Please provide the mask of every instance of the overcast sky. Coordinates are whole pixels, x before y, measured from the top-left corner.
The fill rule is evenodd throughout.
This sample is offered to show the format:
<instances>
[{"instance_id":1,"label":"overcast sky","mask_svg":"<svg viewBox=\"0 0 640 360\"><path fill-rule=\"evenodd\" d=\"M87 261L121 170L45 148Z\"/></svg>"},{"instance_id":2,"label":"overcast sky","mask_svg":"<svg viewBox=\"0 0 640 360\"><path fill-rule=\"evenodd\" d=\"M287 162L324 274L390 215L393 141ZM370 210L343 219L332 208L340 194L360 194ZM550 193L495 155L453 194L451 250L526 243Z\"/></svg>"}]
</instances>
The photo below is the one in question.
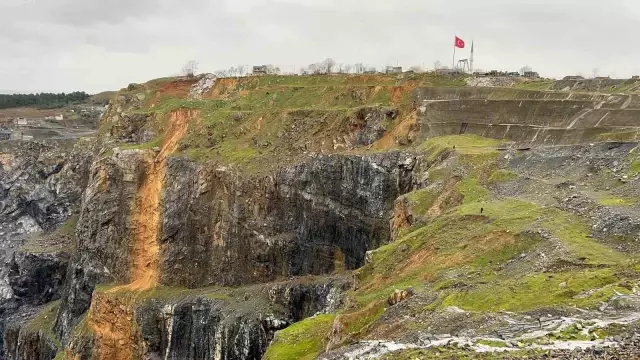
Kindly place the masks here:
<instances>
[{"instance_id":1,"label":"overcast sky","mask_svg":"<svg viewBox=\"0 0 640 360\"><path fill-rule=\"evenodd\" d=\"M398 62L403 66L422 65L431 69L436 60L451 66L454 33L470 43L475 40L476 68L517 70L526 63L544 76L555 77L578 73L590 76L593 68L599 68L602 76L627 77L640 72L640 5L638 0L269 0L0 0L0 92L17 91L22 92L83 90L90 92L119 89L130 83L177 74L189 59L199 61L201 71L208 72L232 66L274 63L287 72L331 56L338 62L351 63L361 62L377 67ZM458 57L468 57L468 48L458 52Z\"/></svg>"}]
</instances>

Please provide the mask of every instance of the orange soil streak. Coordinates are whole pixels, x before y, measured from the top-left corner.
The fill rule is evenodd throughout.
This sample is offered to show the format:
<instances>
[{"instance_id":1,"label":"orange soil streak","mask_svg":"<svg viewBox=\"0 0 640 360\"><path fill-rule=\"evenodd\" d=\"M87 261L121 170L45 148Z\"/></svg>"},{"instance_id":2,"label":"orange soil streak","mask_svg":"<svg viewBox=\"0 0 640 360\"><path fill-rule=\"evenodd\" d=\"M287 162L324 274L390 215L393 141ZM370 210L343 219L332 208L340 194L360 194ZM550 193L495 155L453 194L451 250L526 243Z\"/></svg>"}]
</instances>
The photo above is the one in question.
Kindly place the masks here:
<instances>
[{"instance_id":1,"label":"orange soil streak","mask_svg":"<svg viewBox=\"0 0 640 360\"><path fill-rule=\"evenodd\" d=\"M93 355L96 359L103 360L130 360L142 358L141 336L134 320L134 315L131 308L124 299L109 295L104 294L94 294L89 312L89 316L96 339L95 345L93 351Z\"/></svg>"},{"instance_id":2,"label":"orange soil streak","mask_svg":"<svg viewBox=\"0 0 640 360\"><path fill-rule=\"evenodd\" d=\"M391 130L386 132L383 137L374 143L373 146L376 149L385 150L393 148L397 143L397 139L402 138L406 138L408 139L411 135L413 126L417 123L417 112L414 111L404 116L399 117L394 126Z\"/></svg>"},{"instance_id":3,"label":"orange soil streak","mask_svg":"<svg viewBox=\"0 0 640 360\"><path fill-rule=\"evenodd\" d=\"M407 208L408 206L406 199L401 199L395 201L394 208L394 214L391 227L392 233L392 240L395 240L397 236L401 231L410 227L411 225L411 211Z\"/></svg>"},{"instance_id":4,"label":"orange soil streak","mask_svg":"<svg viewBox=\"0 0 640 360\"><path fill-rule=\"evenodd\" d=\"M208 98L216 99L225 98L229 96L229 94L235 92L237 89L239 81L235 78L222 78L218 79L207 97Z\"/></svg>"},{"instance_id":5,"label":"orange soil streak","mask_svg":"<svg viewBox=\"0 0 640 360\"><path fill-rule=\"evenodd\" d=\"M461 180L457 177L453 177L448 180L444 188L442 193L436 200L432 206L427 212L427 215L433 217L439 216L449 208L455 206L459 205L462 201L462 197L456 191L456 185Z\"/></svg>"},{"instance_id":6,"label":"orange soil streak","mask_svg":"<svg viewBox=\"0 0 640 360\"><path fill-rule=\"evenodd\" d=\"M165 178L167 157L176 150L179 141L185 134L190 120L198 115L196 111L182 110L171 114L168 127L165 133L161 150L154 156L150 151L145 155L146 173L138 192L133 216L134 232L134 241L131 266L131 284L116 287L104 293L95 292L89 314L89 324L96 335L95 351L96 359L105 360L130 360L140 358L140 340L131 305L121 294L115 294L118 290L143 291L155 287L159 281L160 247L158 240L161 228L161 192Z\"/></svg>"},{"instance_id":7,"label":"orange soil streak","mask_svg":"<svg viewBox=\"0 0 640 360\"><path fill-rule=\"evenodd\" d=\"M134 218L135 234L132 269L131 273L132 283L126 286L127 289L142 291L153 287L157 284L159 276L158 272L160 248L158 242L161 220L161 201L160 196L164 181L166 168L166 160L169 155L174 152L180 139L185 135L189 120L197 115L194 111L178 111L171 114L169 121L169 126L165 133L161 150L156 156L146 159L147 167L146 175L140 187L137 197ZM110 291L118 291L117 288Z\"/></svg>"}]
</instances>

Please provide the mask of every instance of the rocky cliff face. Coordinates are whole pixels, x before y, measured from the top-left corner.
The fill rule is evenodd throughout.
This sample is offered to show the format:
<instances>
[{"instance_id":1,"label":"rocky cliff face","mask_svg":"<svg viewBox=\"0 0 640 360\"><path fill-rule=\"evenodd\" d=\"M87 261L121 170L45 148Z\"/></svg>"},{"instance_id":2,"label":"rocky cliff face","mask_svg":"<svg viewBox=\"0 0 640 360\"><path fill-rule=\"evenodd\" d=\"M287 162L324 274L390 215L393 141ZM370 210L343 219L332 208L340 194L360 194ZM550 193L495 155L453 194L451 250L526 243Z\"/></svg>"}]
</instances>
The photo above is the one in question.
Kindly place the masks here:
<instances>
[{"instance_id":1,"label":"rocky cliff face","mask_svg":"<svg viewBox=\"0 0 640 360\"><path fill-rule=\"evenodd\" d=\"M7 359L49 359L56 355L68 359L282 359L313 358L326 351L325 358L374 358L402 348L426 349L448 339L469 344L470 351L483 350L482 342L495 341L491 332L478 324L488 320L509 343L536 331L528 327L571 317L571 326L595 319L593 304L600 300L617 311L601 314L611 323L616 315L635 319L636 311L619 312L613 303L636 301L632 271L616 271L634 259L634 246L610 248L611 243L635 239L636 223L632 210L611 209L610 189L615 186L618 196L633 194L635 142L591 146L610 131L636 131L629 121L635 114L634 102L615 96L493 89L433 88L443 78L296 77L163 79L121 90L104 116L94 152L73 152L47 169L34 160L17 167L3 157L7 180L8 226L48 231L12 255L5 269L6 291L16 312L4 334ZM534 312L547 305L554 317L541 321ZM588 307L581 317L563 307L569 304ZM508 324L527 323L521 335ZM546 291L551 295L543 300L529 293ZM572 175L549 169L560 164ZM611 223L622 218L629 220L616 228ZM581 185L581 195L569 194ZM558 149L546 146L576 144ZM608 298L613 291L623 297Z\"/></svg>"},{"instance_id":2,"label":"rocky cliff face","mask_svg":"<svg viewBox=\"0 0 640 360\"><path fill-rule=\"evenodd\" d=\"M11 319L21 322L33 316L34 306L38 306L60 298L70 256L74 243L72 238L81 192L87 184L91 150L90 140L81 140L76 144L65 142L5 142L1 144L2 167L0 171L0 185L3 189L2 208L0 215L0 226L2 230L1 253L4 265L1 271L2 298L1 302L2 316L0 327L4 330L5 323ZM35 346L40 340L34 339L29 346ZM15 340L19 334L15 331Z\"/></svg>"},{"instance_id":3,"label":"rocky cliff face","mask_svg":"<svg viewBox=\"0 0 640 360\"><path fill-rule=\"evenodd\" d=\"M320 156L300 164L278 170L274 176L260 177L246 177L230 168L199 165L183 158L172 158L168 164L166 179L173 179L163 190L162 230L159 239L161 248L160 283L169 286L202 287L212 285L236 285L272 281L280 277L330 273L335 270L356 268L364 264L364 253L389 240L389 218L395 197L409 190L415 158L410 154L389 153L371 156ZM132 248L130 232L132 218L126 213L132 211L137 181L141 181L140 167L132 166L140 160L141 152L124 152L113 156L117 159L94 171L85 196L84 206L78 225L78 246L82 255L74 259L58 322L58 330L65 339L74 320L88 309L91 292L97 283L131 281L128 265Z\"/></svg>"}]
</instances>

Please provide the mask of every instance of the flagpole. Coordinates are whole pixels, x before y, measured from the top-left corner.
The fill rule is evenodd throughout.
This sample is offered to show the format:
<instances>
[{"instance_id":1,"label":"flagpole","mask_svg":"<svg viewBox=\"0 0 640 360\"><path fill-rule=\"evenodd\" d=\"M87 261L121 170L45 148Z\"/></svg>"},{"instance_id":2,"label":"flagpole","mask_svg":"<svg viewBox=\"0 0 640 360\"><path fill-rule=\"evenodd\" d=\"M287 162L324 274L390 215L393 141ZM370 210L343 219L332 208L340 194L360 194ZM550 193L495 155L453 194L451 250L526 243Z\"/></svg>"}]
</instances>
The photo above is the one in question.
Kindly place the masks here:
<instances>
[{"instance_id":1,"label":"flagpole","mask_svg":"<svg viewBox=\"0 0 640 360\"><path fill-rule=\"evenodd\" d=\"M456 45L456 41L454 38L453 58L452 61L452 68L450 69L455 70L455 59Z\"/></svg>"}]
</instances>

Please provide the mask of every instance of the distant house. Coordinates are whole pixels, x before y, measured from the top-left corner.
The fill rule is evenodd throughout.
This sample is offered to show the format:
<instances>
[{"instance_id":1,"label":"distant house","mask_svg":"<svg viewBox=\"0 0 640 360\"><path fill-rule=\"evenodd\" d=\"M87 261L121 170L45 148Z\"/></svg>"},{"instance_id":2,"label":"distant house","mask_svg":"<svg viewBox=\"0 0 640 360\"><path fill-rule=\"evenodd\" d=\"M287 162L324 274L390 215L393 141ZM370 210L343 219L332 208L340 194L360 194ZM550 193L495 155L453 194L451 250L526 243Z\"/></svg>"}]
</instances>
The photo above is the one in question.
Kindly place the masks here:
<instances>
[{"instance_id":1,"label":"distant house","mask_svg":"<svg viewBox=\"0 0 640 360\"><path fill-rule=\"evenodd\" d=\"M635 75L630 79L635 80L640 80L640 75Z\"/></svg>"},{"instance_id":2,"label":"distant house","mask_svg":"<svg viewBox=\"0 0 640 360\"><path fill-rule=\"evenodd\" d=\"M531 78L539 78L540 76L538 72L530 71L525 71L523 74L524 77Z\"/></svg>"},{"instance_id":3,"label":"distant house","mask_svg":"<svg viewBox=\"0 0 640 360\"><path fill-rule=\"evenodd\" d=\"M252 73L255 75L265 75L268 73L268 69L267 65L261 65L259 66L253 66L253 68Z\"/></svg>"},{"instance_id":4,"label":"distant house","mask_svg":"<svg viewBox=\"0 0 640 360\"><path fill-rule=\"evenodd\" d=\"M574 75L570 76L565 76L563 79L563 80L568 81L574 80L572 81L578 80L582 80L586 79L582 76L578 75L572 76Z\"/></svg>"},{"instance_id":5,"label":"distant house","mask_svg":"<svg viewBox=\"0 0 640 360\"><path fill-rule=\"evenodd\" d=\"M14 120L15 125L21 126L25 126L28 125L28 121L27 119L22 117L19 117Z\"/></svg>"},{"instance_id":6,"label":"distant house","mask_svg":"<svg viewBox=\"0 0 640 360\"><path fill-rule=\"evenodd\" d=\"M398 74L403 72L403 68L401 67L387 66L385 70L385 73L388 74Z\"/></svg>"},{"instance_id":7,"label":"distant house","mask_svg":"<svg viewBox=\"0 0 640 360\"><path fill-rule=\"evenodd\" d=\"M608 80L612 79L608 76L604 77L595 77L595 80Z\"/></svg>"},{"instance_id":8,"label":"distant house","mask_svg":"<svg viewBox=\"0 0 640 360\"><path fill-rule=\"evenodd\" d=\"M64 115L62 114L56 114L54 118L55 120L60 121L64 120Z\"/></svg>"}]
</instances>

